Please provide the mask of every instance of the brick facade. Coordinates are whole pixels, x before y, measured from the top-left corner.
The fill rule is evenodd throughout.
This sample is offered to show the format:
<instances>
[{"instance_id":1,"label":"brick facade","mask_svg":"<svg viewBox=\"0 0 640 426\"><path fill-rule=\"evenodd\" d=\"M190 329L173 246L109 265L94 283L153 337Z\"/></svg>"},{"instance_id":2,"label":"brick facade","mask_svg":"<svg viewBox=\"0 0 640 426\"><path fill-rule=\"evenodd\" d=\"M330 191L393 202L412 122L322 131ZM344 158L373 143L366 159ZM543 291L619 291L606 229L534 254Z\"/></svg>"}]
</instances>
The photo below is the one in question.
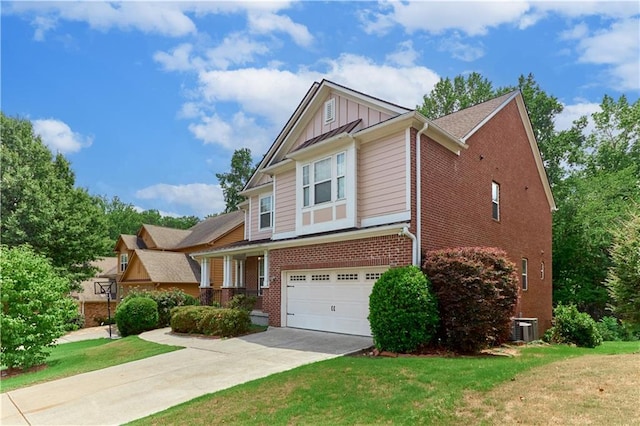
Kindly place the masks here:
<instances>
[{"instance_id":1,"label":"brick facade","mask_svg":"<svg viewBox=\"0 0 640 426\"><path fill-rule=\"evenodd\" d=\"M100 321L104 319L108 318L108 310L106 298L104 301L96 302L80 302L81 304L80 308L85 318L85 323L84 327L93 327L102 325ZM115 311L117 306L117 302L111 300L110 306L111 318L115 318Z\"/></svg>"},{"instance_id":2,"label":"brick facade","mask_svg":"<svg viewBox=\"0 0 640 426\"><path fill-rule=\"evenodd\" d=\"M539 318L540 333L551 326L552 308L552 261L551 257L552 215L516 103L512 101L467 141L469 147L458 156L423 136L422 143L422 251L459 246L489 246L503 248L517 267L520 276L522 258L528 258L528 291L520 291L520 300L513 315ZM500 184L500 221L492 219L492 200L491 187L492 181ZM416 131L412 129L412 145L415 144ZM545 277L541 277L541 265L544 261Z\"/></svg>"},{"instance_id":3,"label":"brick facade","mask_svg":"<svg viewBox=\"0 0 640 426\"><path fill-rule=\"evenodd\" d=\"M362 239L273 250L269 251L269 276L270 284L269 288L264 290L262 310L269 314L269 325L281 327L281 309L282 297L281 292L283 272L290 270L331 268L343 268L377 266L398 266L412 264L412 241L407 237L396 235L389 235Z\"/></svg>"}]
</instances>

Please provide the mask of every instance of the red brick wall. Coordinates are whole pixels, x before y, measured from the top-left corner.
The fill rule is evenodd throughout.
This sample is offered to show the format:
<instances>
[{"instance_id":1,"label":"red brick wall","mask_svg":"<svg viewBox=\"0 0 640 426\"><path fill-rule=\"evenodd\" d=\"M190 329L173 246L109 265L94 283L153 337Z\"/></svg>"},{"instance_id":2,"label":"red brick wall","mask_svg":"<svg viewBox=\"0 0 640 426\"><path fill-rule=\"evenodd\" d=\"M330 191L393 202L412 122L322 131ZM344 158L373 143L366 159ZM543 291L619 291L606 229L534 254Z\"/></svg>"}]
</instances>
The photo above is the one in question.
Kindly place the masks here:
<instances>
[{"instance_id":1,"label":"red brick wall","mask_svg":"<svg viewBox=\"0 0 640 426\"><path fill-rule=\"evenodd\" d=\"M552 222L550 209L526 134L515 101L504 108L467 141L469 147L458 156L423 136L422 149L422 250L461 246L492 246L504 249L520 271L522 257L528 258L528 290L521 293L521 298L514 315L539 318L539 333L551 326L552 292L551 228ZM493 180L500 185L500 222L492 220L491 184ZM541 281L540 270L541 262L545 263L545 278ZM416 133L413 129L412 141L414 145Z\"/></svg>"},{"instance_id":2,"label":"red brick wall","mask_svg":"<svg viewBox=\"0 0 640 426\"><path fill-rule=\"evenodd\" d=\"M396 235L390 235L364 239L273 250L269 251L269 267L270 287L264 291L262 310L269 314L269 325L281 327L281 285L282 271L290 270L332 268L340 268L378 266L396 266L412 264L412 243L409 238Z\"/></svg>"},{"instance_id":3,"label":"red brick wall","mask_svg":"<svg viewBox=\"0 0 640 426\"><path fill-rule=\"evenodd\" d=\"M103 318L107 319L108 314L107 302L105 298L105 301L97 302L80 302L80 309L84 309L85 323L84 327L92 327L101 325L96 319ZM110 306L111 318L115 318L115 312L117 305L116 301L111 301Z\"/></svg>"}]
</instances>

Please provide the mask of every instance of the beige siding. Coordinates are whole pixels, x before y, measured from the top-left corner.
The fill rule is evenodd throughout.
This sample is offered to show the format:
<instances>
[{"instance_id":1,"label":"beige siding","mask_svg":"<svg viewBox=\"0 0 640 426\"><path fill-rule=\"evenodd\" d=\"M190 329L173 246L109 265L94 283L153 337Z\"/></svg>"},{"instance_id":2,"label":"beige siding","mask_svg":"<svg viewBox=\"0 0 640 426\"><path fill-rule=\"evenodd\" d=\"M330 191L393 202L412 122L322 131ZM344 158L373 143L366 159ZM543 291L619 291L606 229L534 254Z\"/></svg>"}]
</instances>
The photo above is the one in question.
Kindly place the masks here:
<instances>
[{"instance_id":1,"label":"beige siding","mask_svg":"<svg viewBox=\"0 0 640 426\"><path fill-rule=\"evenodd\" d=\"M276 183L275 206L276 210L275 221L275 230L277 233L284 232L290 232L295 230L295 218L296 208L295 204L296 198L296 181L295 183L296 174L296 170L291 170L276 176Z\"/></svg>"},{"instance_id":2,"label":"beige siding","mask_svg":"<svg viewBox=\"0 0 640 426\"><path fill-rule=\"evenodd\" d=\"M140 261L136 258L132 263L130 262L127 268L127 275L126 277L127 281L131 281L150 280L150 278L147 272L142 265Z\"/></svg>"},{"instance_id":3,"label":"beige siding","mask_svg":"<svg viewBox=\"0 0 640 426\"><path fill-rule=\"evenodd\" d=\"M406 211L405 137L403 132L391 137L363 144L359 152L358 181L358 220Z\"/></svg>"},{"instance_id":4,"label":"beige siding","mask_svg":"<svg viewBox=\"0 0 640 426\"><path fill-rule=\"evenodd\" d=\"M329 131L356 120L360 118L363 120L362 127L365 128L391 118L391 116L369 107L358 103L344 97L335 94L331 94L322 102L321 106L314 116L309 122L296 141L292 149L292 151L306 141ZM336 115L336 120L328 125L323 125L324 102L335 97Z\"/></svg>"},{"instance_id":5,"label":"beige siding","mask_svg":"<svg viewBox=\"0 0 640 426\"><path fill-rule=\"evenodd\" d=\"M272 235L272 230L270 229L261 231L259 227L259 204L260 196L256 195L251 198L251 235L250 240L257 240L266 238L270 238Z\"/></svg>"}]
</instances>

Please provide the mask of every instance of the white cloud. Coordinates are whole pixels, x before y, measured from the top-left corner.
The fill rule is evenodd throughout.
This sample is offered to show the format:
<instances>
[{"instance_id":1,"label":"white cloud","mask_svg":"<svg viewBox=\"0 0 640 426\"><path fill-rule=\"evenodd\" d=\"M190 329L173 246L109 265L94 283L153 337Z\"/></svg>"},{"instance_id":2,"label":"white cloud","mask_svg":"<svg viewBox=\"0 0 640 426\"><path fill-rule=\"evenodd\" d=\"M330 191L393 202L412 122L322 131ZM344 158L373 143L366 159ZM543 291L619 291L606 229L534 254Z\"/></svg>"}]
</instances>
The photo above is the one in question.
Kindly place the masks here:
<instances>
[{"instance_id":1,"label":"white cloud","mask_svg":"<svg viewBox=\"0 0 640 426\"><path fill-rule=\"evenodd\" d=\"M439 45L439 51L446 51L450 52L452 57L467 62L471 62L485 55L485 50L481 43L475 46L469 43L464 43L458 33L455 33L448 37L442 40Z\"/></svg>"},{"instance_id":2,"label":"white cloud","mask_svg":"<svg viewBox=\"0 0 640 426\"><path fill-rule=\"evenodd\" d=\"M578 101L577 103L567 105L563 105L564 107L562 112L556 116L554 121L555 129L559 131L570 129L573 122L583 116L587 116L589 119L585 133L588 134L593 130L593 124L590 118L592 113L600 111L600 105L596 103L582 101Z\"/></svg>"},{"instance_id":3,"label":"white cloud","mask_svg":"<svg viewBox=\"0 0 640 426\"><path fill-rule=\"evenodd\" d=\"M194 47L189 43L183 43L172 49L169 53L161 51L157 51L153 56L154 60L162 65L163 69L167 71L190 71L200 68L201 64L197 59L192 61L191 54Z\"/></svg>"},{"instance_id":4,"label":"white cloud","mask_svg":"<svg viewBox=\"0 0 640 426\"><path fill-rule=\"evenodd\" d=\"M306 48L311 45L313 41L313 37L308 30L306 26L294 22L287 16L280 15L270 12L265 12L259 13L253 12L249 12L248 17L248 24L251 31L260 34L269 34L273 32L283 32L287 34L293 39L295 43Z\"/></svg>"},{"instance_id":5,"label":"white cloud","mask_svg":"<svg viewBox=\"0 0 640 426\"><path fill-rule=\"evenodd\" d=\"M409 34L419 31L423 31L435 34L440 34L447 30L457 30L468 35L485 35L489 28L508 23L516 24L530 8L529 4L523 1L513 1L511 2L403 2L383 3L380 11L361 16L366 32L373 34L384 34L395 25L400 25Z\"/></svg>"},{"instance_id":6,"label":"white cloud","mask_svg":"<svg viewBox=\"0 0 640 426\"><path fill-rule=\"evenodd\" d=\"M400 66L413 66L420 55L413 47L413 40L406 40L406 41L399 43L396 51L387 55L386 58L386 62L394 64Z\"/></svg>"},{"instance_id":7,"label":"white cloud","mask_svg":"<svg viewBox=\"0 0 640 426\"><path fill-rule=\"evenodd\" d=\"M170 206L187 206L199 216L203 217L209 214L216 213L224 210L225 206L224 196L219 185L198 183L179 185L173 185L161 183L138 190L135 195L138 199L153 200L160 200L166 202Z\"/></svg>"},{"instance_id":8,"label":"white cloud","mask_svg":"<svg viewBox=\"0 0 640 426\"><path fill-rule=\"evenodd\" d=\"M200 122L190 124L189 129L196 138L202 140L204 143L217 144L230 151L240 148L246 147L251 149L252 153L257 154L264 152L272 141L271 139L275 133L275 129L268 129L256 124L255 118L249 117L242 112L238 112L229 120L225 120L216 114L209 117L202 117Z\"/></svg>"},{"instance_id":9,"label":"white cloud","mask_svg":"<svg viewBox=\"0 0 640 426\"><path fill-rule=\"evenodd\" d=\"M560 33L560 40L579 40L587 35L589 31L588 27L585 22L581 22L573 27Z\"/></svg>"},{"instance_id":10,"label":"white cloud","mask_svg":"<svg viewBox=\"0 0 640 426\"><path fill-rule=\"evenodd\" d=\"M41 119L32 121L34 132L40 136L43 142L51 149L64 154L76 152L83 148L90 146L93 141L93 136L85 136L72 131L70 127L65 122L55 119Z\"/></svg>"},{"instance_id":11,"label":"white cloud","mask_svg":"<svg viewBox=\"0 0 640 426\"><path fill-rule=\"evenodd\" d=\"M607 73L614 79L609 84L621 90L640 90L640 18L632 18L613 23L610 28L598 31L591 35L580 38L577 49L580 55L579 62L611 66Z\"/></svg>"},{"instance_id":12,"label":"white cloud","mask_svg":"<svg viewBox=\"0 0 640 426\"><path fill-rule=\"evenodd\" d=\"M233 33L226 37L219 45L214 48L207 50L206 55L209 63L215 68L222 69L226 69L231 65L243 65L254 61L256 55L263 55L269 52L269 48L265 45L256 41L250 39L245 35L238 33Z\"/></svg>"}]
</instances>

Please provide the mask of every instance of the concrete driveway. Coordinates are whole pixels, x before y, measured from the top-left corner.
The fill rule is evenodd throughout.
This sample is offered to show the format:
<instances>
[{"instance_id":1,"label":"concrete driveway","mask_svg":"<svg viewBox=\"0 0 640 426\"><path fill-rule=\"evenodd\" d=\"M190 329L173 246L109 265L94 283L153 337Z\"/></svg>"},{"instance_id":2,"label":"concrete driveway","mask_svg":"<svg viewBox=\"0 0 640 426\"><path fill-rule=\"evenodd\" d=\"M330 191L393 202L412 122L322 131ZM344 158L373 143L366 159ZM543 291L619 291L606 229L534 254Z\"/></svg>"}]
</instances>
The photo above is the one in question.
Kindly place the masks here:
<instances>
[{"instance_id":1,"label":"concrete driveway","mask_svg":"<svg viewBox=\"0 0 640 426\"><path fill-rule=\"evenodd\" d=\"M352 353L372 345L372 338L284 328L270 328L265 332L232 339L211 339L171 335L168 328L142 333L141 338L158 343L182 346L186 349L21 389L2 394L2 410L0 425L95 425L122 424L148 415L200 396L303 365Z\"/></svg>"}]
</instances>

